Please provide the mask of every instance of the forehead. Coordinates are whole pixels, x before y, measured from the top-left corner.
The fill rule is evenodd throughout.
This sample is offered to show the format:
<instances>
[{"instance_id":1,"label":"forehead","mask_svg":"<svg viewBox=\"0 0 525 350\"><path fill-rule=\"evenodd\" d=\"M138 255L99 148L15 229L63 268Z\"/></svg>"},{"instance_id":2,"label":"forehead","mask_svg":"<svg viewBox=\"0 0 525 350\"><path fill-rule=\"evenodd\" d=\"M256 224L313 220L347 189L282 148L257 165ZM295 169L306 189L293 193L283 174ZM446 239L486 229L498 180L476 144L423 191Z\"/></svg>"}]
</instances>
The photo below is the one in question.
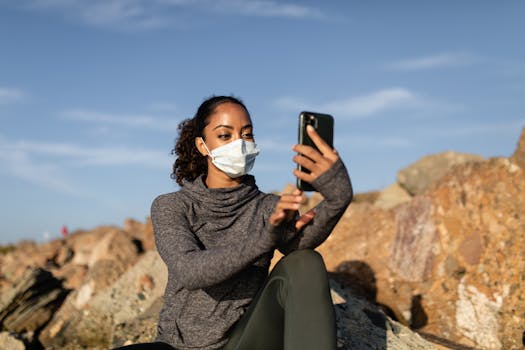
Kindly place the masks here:
<instances>
[{"instance_id":1,"label":"forehead","mask_svg":"<svg viewBox=\"0 0 525 350\"><path fill-rule=\"evenodd\" d=\"M218 125L226 125L234 127L238 126L241 127L251 124L251 120L246 110L241 106L237 104L228 102L220 105L216 107L214 111L210 116L209 122L208 126L212 128Z\"/></svg>"}]
</instances>

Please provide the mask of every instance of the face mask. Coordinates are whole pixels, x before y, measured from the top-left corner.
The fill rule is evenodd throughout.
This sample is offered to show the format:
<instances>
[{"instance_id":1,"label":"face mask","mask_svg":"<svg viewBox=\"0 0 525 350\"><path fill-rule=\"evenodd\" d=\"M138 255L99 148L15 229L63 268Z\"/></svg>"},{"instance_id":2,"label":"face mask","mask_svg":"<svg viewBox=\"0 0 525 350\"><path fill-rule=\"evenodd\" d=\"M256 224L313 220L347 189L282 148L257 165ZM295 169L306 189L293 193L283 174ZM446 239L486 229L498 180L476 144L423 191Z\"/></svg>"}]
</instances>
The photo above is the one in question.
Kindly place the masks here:
<instances>
[{"instance_id":1,"label":"face mask","mask_svg":"<svg viewBox=\"0 0 525 350\"><path fill-rule=\"evenodd\" d=\"M212 159L212 163L219 169L230 177L235 178L242 176L248 173L253 167L256 157L259 153L255 143L242 139L238 139L227 144L218 147L210 152L202 138L201 138L208 153Z\"/></svg>"}]
</instances>

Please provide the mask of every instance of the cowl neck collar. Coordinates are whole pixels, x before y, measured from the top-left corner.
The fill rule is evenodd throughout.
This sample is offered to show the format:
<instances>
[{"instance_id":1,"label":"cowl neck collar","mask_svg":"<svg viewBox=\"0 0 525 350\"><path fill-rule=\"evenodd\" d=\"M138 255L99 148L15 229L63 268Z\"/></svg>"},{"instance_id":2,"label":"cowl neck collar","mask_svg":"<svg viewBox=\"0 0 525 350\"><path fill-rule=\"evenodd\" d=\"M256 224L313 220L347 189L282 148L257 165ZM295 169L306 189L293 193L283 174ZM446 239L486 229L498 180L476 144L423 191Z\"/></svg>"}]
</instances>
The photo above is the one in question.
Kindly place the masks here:
<instances>
[{"instance_id":1,"label":"cowl neck collar","mask_svg":"<svg viewBox=\"0 0 525 350\"><path fill-rule=\"evenodd\" d=\"M191 182L184 180L181 191L190 197L194 201L198 202L205 207L214 212L231 212L236 210L243 206L257 196L260 192L255 182L255 178L251 175L244 175L242 181L238 186L225 188L208 188L205 183L205 175L201 175Z\"/></svg>"}]
</instances>

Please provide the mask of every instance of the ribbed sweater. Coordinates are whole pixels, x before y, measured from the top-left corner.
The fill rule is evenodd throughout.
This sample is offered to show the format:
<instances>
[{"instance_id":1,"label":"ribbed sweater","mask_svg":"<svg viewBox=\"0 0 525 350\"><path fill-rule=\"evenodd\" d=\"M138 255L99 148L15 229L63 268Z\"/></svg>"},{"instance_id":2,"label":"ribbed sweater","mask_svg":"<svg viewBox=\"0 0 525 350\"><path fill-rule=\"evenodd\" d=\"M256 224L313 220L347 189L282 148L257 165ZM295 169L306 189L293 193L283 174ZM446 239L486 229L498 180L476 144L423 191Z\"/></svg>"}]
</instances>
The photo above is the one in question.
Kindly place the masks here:
<instances>
[{"instance_id":1,"label":"ribbed sweater","mask_svg":"<svg viewBox=\"0 0 525 350\"><path fill-rule=\"evenodd\" d=\"M156 246L168 270L168 280L164 296L164 304L160 314L157 341L162 341L182 350L198 350L218 349L228 341L228 331L240 318L266 279L275 248L286 254L297 249L313 249L325 241L351 201L353 193L349 176L342 161L338 160L332 167L313 182L313 186L325 198L314 208L315 218L300 231L296 232L293 221L279 226L269 225L269 219L280 196L262 193L256 185L254 176L245 175L241 184L232 188L206 188L203 175L191 182L185 181L179 191L158 196L153 202L151 210Z\"/></svg>"}]
</instances>

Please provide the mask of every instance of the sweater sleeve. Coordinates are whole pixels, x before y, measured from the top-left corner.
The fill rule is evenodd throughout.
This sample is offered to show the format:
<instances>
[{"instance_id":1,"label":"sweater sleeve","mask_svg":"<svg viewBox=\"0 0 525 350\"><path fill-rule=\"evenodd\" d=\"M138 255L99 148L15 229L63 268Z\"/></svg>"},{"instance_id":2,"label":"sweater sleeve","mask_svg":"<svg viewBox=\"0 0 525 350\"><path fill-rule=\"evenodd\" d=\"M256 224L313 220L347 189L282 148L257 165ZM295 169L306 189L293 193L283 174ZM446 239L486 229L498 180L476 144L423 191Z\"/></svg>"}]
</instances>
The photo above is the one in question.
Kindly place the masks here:
<instances>
[{"instance_id":1,"label":"sweater sleeve","mask_svg":"<svg viewBox=\"0 0 525 350\"><path fill-rule=\"evenodd\" d=\"M278 235L277 228L269 225L258 233L251 235L248 239L224 246L220 246L209 249L204 249L198 239L191 231L184 206L178 201L174 200L167 195L161 195L154 200L151 209L151 214L157 250L167 266L170 274L174 274L181 285L188 290L200 289L214 285L229 278L249 265L262 255L271 251L275 248Z\"/></svg>"},{"instance_id":2,"label":"sweater sleeve","mask_svg":"<svg viewBox=\"0 0 525 350\"><path fill-rule=\"evenodd\" d=\"M313 249L324 242L340 219L353 198L353 191L350 179L344 164L340 158L330 169L310 184L325 198L314 209L315 215L312 221L290 239L279 246L279 250L285 254L298 249Z\"/></svg>"}]
</instances>

